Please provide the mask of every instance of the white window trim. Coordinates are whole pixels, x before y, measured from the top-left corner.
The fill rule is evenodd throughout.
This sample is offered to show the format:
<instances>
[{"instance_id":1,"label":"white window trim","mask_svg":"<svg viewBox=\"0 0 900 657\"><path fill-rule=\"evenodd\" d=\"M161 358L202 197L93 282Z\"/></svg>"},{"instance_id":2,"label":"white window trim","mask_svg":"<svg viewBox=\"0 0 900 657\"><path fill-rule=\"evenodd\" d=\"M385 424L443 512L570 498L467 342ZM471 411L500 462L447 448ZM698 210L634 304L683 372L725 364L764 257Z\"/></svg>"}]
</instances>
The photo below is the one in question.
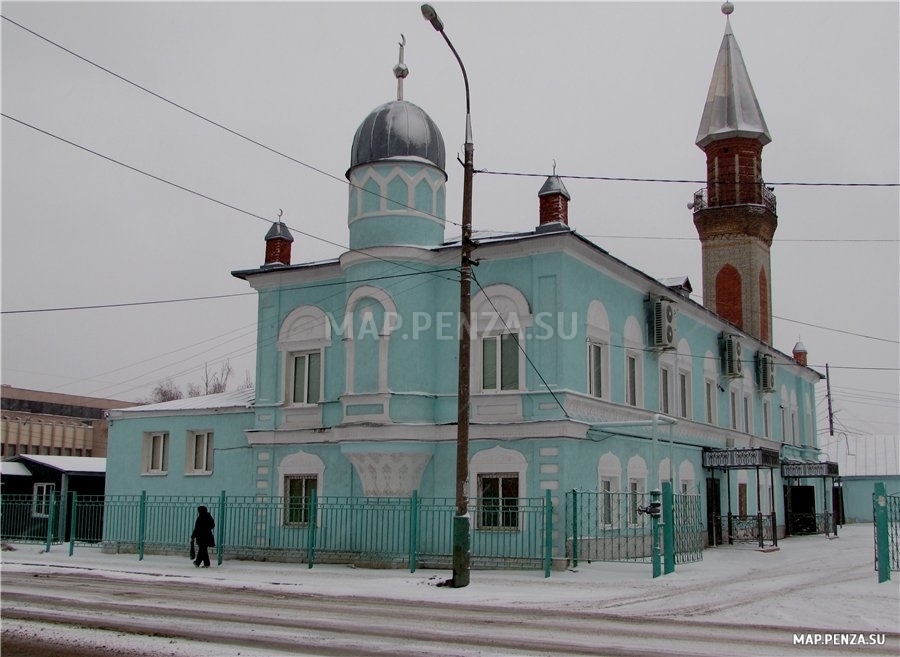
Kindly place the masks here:
<instances>
[{"instance_id":1,"label":"white window trim","mask_svg":"<svg viewBox=\"0 0 900 657\"><path fill-rule=\"evenodd\" d=\"M306 519L298 522L292 522L289 518L289 511L288 500L290 499L288 481L293 479L305 481L311 481L315 482L315 488L317 499L319 494L320 480L319 476L315 473L291 473L283 475L281 483L284 492L283 501L282 525L286 527L309 527L310 513L308 509L306 511Z\"/></svg>"},{"instance_id":2,"label":"white window trim","mask_svg":"<svg viewBox=\"0 0 900 657\"><path fill-rule=\"evenodd\" d=\"M600 481L600 497L599 502L598 517L600 521L599 526L600 530L612 530L620 528L621 515L619 507L622 496L619 490L620 480L620 476L601 476ZM609 504L609 512L606 512L607 500Z\"/></svg>"},{"instance_id":3,"label":"white window trim","mask_svg":"<svg viewBox=\"0 0 900 657\"><path fill-rule=\"evenodd\" d=\"M214 432L211 430L193 430L188 432L186 443L185 458L185 475L211 475L214 467ZM204 468L197 468L195 459L196 455L196 444L201 438L204 442L204 452L203 461Z\"/></svg>"},{"instance_id":4,"label":"white window trim","mask_svg":"<svg viewBox=\"0 0 900 657\"><path fill-rule=\"evenodd\" d=\"M625 376L623 377L625 385L625 404L638 408L643 408L643 378L642 374L643 366L643 361L642 354L639 350L633 349L626 349L625 354ZM632 374L629 370L629 360L634 359L634 379L632 382ZM631 399L632 387L634 391L634 400Z\"/></svg>"},{"instance_id":5,"label":"white window trim","mask_svg":"<svg viewBox=\"0 0 900 657\"><path fill-rule=\"evenodd\" d=\"M507 393L520 391L524 389L524 354L522 346L525 335L520 331L493 331L480 336L479 345L481 367L478 378L480 391L488 393ZM503 336L513 335L516 348L515 364L517 369L517 384L514 388L502 389L502 370L503 366L502 349ZM484 350L486 340L496 340L495 359L495 387L484 387L484 369L486 365Z\"/></svg>"},{"instance_id":6,"label":"white window trim","mask_svg":"<svg viewBox=\"0 0 900 657\"><path fill-rule=\"evenodd\" d=\"M589 339L587 346L588 351L587 360L588 367L587 376L587 386L588 394L593 397L599 399L609 399L609 344L595 339ZM595 388L595 358L598 351L600 360L599 367L600 388L599 395Z\"/></svg>"},{"instance_id":7,"label":"white window trim","mask_svg":"<svg viewBox=\"0 0 900 657\"><path fill-rule=\"evenodd\" d=\"M169 464L170 437L168 431L153 431L151 432L145 432L143 436L142 455L142 475L161 476L168 474ZM158 468L153 467L156 461L156 438L159 438L159 459Z\"/></svg>"},{"instance_id":8,"label":"white window trim","mask_svg":"<svg viewBox=\"0 0 900 657\"><path fill-rule=\"evenodd\" d=\"M36 483L33 485L32 508L32 517L45 518L49 517L55 491L55 483Z\"/></svg>"},{"instance_id":9,"label":"white window trim","mask_svg":"<svg viewBox=\"0 0 900 657\"><path fill-rule=\"evenodd\" d=\"M287 376L284 387L285 393L285 405L295 407L314 407L322 403L323 399L324 379L324 348L301 351L295 351L287 352L285 372ZM319 354L319 373L318 377L319 395L319 399L314 402L303 401L299 402L294 400L294 379L296 363L296 359L300 357L305 357L305 374L304 389L307 396L309 389L309 355Z\"/></svg>"},{"instance_id":10,"label":"white window trim","mask_svg":"<svg viewBox=\"0 0 900 657\"><path fill-rule=\"evenodd\" d=\"M525 515L521 503L522 497L522 482L518 472L481 472L476 477L476 485L479 494L477 498L479 502L476 519L475 527L478 531L499 532L521 532ZM515 479L517 488L516 503L516 525L506 525L502 523L504 512L502 502L498 512L501 520L499 525L487 525L483 523L484 508L481 506L483 498L481 494L482 482L485 477L490 478L508 479ZM507 499L502 497L502 482L500 500Z\"/></svg>"},{"instance_id":11,"label":"white window trim","mask_svg":"<svg viewBox=\"0 0 900 657\"><path fill-rule=\"evenodd\" d=\"M659 409L662 414L669 415L674 415L673 411L675 399L674 398L674 367L668 363L661 363L659 370Z\"/></svg>"}]
</instances>

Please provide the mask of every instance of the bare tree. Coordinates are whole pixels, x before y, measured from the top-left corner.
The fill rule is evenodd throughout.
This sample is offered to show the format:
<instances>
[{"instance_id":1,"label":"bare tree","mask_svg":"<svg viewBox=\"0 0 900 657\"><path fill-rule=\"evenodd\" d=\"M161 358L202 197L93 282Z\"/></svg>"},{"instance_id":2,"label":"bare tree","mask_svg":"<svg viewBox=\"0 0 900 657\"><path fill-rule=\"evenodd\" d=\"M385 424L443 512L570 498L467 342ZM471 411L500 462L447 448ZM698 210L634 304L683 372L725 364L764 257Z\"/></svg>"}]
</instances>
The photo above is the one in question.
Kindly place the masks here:
<instances>
[{"instance_id":1,"label":"bare tree","mask_svg":"<svg viewBox=\"0 0 900 657\"><path fill-rule=\"evenodd\" d=\"M243 382L240 386L240 389L251 389L255 388L255 384L250 374L249 370L245 370L245 377Z\"/></svg>"},{"instance_id":2,"label":"bare tree","mask_svg":"<svg viewBox=\"0 0 900 657\"><path fill-rule=\"evenodd\" d=\"M213 394L226 392L228 380L233 371L230 361L226 360L222 364L218 372L211 373L206 365L204 380L206 394Z\"/></svg>"},{"instance_id":3,"label":"bare tree","mask_svg":"<svg viewBox=\"0 0 900 657\"><path fill-rule=\"evenodd\" d=\"M149 399L145 400L145 403L156 403L182 399L184 395L180 388L169 378L158 382L154 388Z\"/></svg>"}]
</instances>

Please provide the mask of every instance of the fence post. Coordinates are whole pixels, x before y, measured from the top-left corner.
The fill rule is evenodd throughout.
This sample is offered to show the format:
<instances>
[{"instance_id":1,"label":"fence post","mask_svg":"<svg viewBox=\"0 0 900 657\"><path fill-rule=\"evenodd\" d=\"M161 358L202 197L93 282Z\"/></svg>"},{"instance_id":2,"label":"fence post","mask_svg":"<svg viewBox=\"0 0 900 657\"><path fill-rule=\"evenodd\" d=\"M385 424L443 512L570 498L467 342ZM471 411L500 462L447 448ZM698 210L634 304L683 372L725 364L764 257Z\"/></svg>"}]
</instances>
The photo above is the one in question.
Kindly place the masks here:
<instances>
[{"instance_id":1,"label":"fence post","mask_svg":"<svg viewBox=\"0 0 900 657\"><path fill-rule=\"evenodd\" d=\"M312 490L309 500L310 506L308 520L307 555L308 568L311 569L314 563L314 553L316 540L317 522L318 507L316 490Z\"/></svg>"},{"instance_id":2,"label":"fence post","mask_svg":"<svg viewBox=\"0 0 900 657\"><path fill-rule=\"evenodd\" d=\"M415 572L417 563L418 527L418 515L419 509L418 494L418 490L413 490L410 500L410 522L409 545L409 568L411 574Z\"/></svg>"},{"instance_id":3,"label":"fence post","mask_svg":"<svg viewBox=\"0 0 900 657\"><path fill-rule=\"evenodd\" d=\"M876 547L878 579L879 584L891 579L890 565L890 551L888 527L887 500L883 481L874 484L874 517L876 533Z\"/></svg>"},{"instance_id":4,"label":"fence post","mask_svg":"<svg viewBox=\"0 0 900 657\"><path fill-rule=\"evenodd\" d=\"M57 501L55 495L50 495L50 504L48 512L48 519L47 534L45 546L45 552L50 552L52 541L55 523L56 521Z\"/></svg>"},{"instance_id":5,"label":"fence post","mask_svg":"<svg viewBox=\"0 0 900 657\"><path fill-rule=\"evenodd\" d=\"M660 547L659 524L659 517L655 515L651 515L652 551L652 577L657 579L661 574L661 562ZM659 503L661 493L659 489L653 489L650 493L651 506L653 506L653 502Z\"/></svg>"},{"instance_id":6,"label":"fence post","mask_svg":"<svg viewBox=\"0 0 900 657\"><path fill-rule=\"evenodd\" d=\"M72 498L70 519L70 538L68 556L73 556L75 541L77 526L76 527L77 511L77 491L73 491L71 494Z\"/></svg>"},{"instance_id":7,"label":"fence post","mask_svg":"<svg viewBox=\"0 0 900 657\"><path fill-rule=\"evenodd\" d=\"M544 531L545 535L544 550L544 570L545 578L549 578L551 575L553 540L553 515L551 491L549 489L545 491L545 502L544 506L545 524Z\"/></svg>"},{"instance_id":8,"label":"fence post","mask_svg":"<svg viewBox=\"0 0 900 657\"><path fill-rule=\"evenodd\" d=\"M674 498L672 484L669 480L662 484L663 535L664 549L664 574L669 574L675 571L675 527Z\"/></svg>"},{"instance_id":9,"label":"fence post","mask_svg":"<svg viewBox=\"0 0 900 657\"><path fill-rule=\"evenodd\" d=\"M141 492L139 507L139 527L138 548L139 560L143 560L144 556L145 524L146 526L146 491Z\"/></svg>"},{"instance_id":10,"label":"fence post","mask_svg":"<svg viewBox=\"0 0 900 657\"><path fill-rule=\"evenodd\" d=\"M579 543L578 526L578 512L577 489L572 489L572 532L573 536L572 541L572 567L575 568L578 566L578 547Z\"/></svg>"},{"instance_id":11,"label":"fence post","mask_svg":"<svg viewBox=\"0 0 900 657\"><path fill-rule=\"evenodd\" d=\"M219 498L219 515L220 517L217 529L217 565L221 566L223 562L223 545L225 533L226 517L226 511L225 506L226 498L226 494L225 490L221 490Z\"/></svg>"}]
</instances>

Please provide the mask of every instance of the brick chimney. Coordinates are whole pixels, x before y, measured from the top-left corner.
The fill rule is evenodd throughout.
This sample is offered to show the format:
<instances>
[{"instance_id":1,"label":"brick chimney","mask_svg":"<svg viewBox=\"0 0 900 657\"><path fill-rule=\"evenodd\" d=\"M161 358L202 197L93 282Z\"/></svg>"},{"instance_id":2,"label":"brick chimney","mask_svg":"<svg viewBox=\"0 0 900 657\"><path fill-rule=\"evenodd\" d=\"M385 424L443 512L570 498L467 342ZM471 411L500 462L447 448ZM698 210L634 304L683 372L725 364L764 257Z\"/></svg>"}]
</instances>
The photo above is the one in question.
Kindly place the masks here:
<instances>
[{"instance_id":1,"label":"brick chimney","mask_svg":"<svg viewBox=\"0 0 900 657\"><path fill-rule=\"evenodd\" d=\"M796 362L803 367L807 367L807 357L808 353L806 348L804 344L800 341L798 341L793 348L793 357Z\"/></svg>"},{"instance_id":2,"label":"brick chimney","mask_svg":"<svg viewBox=\"0 0 900 657\"><path fill-rule=\"evenodd\" d=\"M288 266L291 262L291 245L294 240L287 226L280 221L273 223L265 238L266 243L265 262L264 266L281 265Z\"/></svg>"},{"instance_id":3,"label":"brick chimney","mask_svg":"<svg viewBox=\"0 0 900 657\"><path fill-rule=\"evenodd\" d=\"M561 179L554 174L547 179L538 193L539 201L539 222L540 226L556 222L568 226L568 203L571 197Z\"/></svg>"}]
</instances>

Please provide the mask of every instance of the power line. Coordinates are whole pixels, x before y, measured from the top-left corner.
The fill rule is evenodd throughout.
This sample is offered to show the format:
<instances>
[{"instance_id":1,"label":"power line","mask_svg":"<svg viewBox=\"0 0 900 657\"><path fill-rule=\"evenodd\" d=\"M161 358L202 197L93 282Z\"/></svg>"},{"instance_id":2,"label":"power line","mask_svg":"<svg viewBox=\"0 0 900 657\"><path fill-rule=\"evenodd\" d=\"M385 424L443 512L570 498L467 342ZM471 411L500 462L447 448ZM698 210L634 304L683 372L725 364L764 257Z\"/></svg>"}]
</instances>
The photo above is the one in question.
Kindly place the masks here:
<instances>
[{"instance_id":1,"label":"power line","mask_svg":"<svg viewBox=\"0 0 900 657\"><path fill-rule=\"evenodd\" d=\"M535 177L546 178L553 175L559 178L574 180L584 180L622 182L665 183L717 184L723 185L738 184L733 181L716 181L689 179L648 178L632 177L620 177L585 175L570 175L539 173L513 172L507 171L495 171L487 169L479 169L477 173L489 175L524 177ZM766 185L793 186L831 187L900 187L900 183L867 183L815 182L765 181Z\"/></svg>"},{"instance_id":2,"label":"power line","mask_svg":"<svg viewBox=\"0 0 900 657\"><path fill-rule=\"evenodd\" d=\"M421 213L436 219L460 226L460 223L429 213L355 184L284 153L207 117L161 95L81 55L5 16L0 16L5 20L38 38L58 48L84 62L130 85L197 118L268 151L349 187L354 188L404 207Z\"/></svg>"},{"instance_id":3,"label":"power line","mask_svg":"<svg viewBox=\"0 0 900 657\"><path fill-rule=\"evenodd\" d=\"M0 112L3 117L74 147L118 165L140 174L235 211L271 224L276 223L269 219L171 181L120 161L81 145L4 113ZM303 231L292 226L287 226L292 230L297 233L349 251L355 252L375 260L380 260L393 266L407 268L422 274L423 271L402 263L385 259L362 250L352 248L313 234Z\"/></svg>"}]
</instances>

